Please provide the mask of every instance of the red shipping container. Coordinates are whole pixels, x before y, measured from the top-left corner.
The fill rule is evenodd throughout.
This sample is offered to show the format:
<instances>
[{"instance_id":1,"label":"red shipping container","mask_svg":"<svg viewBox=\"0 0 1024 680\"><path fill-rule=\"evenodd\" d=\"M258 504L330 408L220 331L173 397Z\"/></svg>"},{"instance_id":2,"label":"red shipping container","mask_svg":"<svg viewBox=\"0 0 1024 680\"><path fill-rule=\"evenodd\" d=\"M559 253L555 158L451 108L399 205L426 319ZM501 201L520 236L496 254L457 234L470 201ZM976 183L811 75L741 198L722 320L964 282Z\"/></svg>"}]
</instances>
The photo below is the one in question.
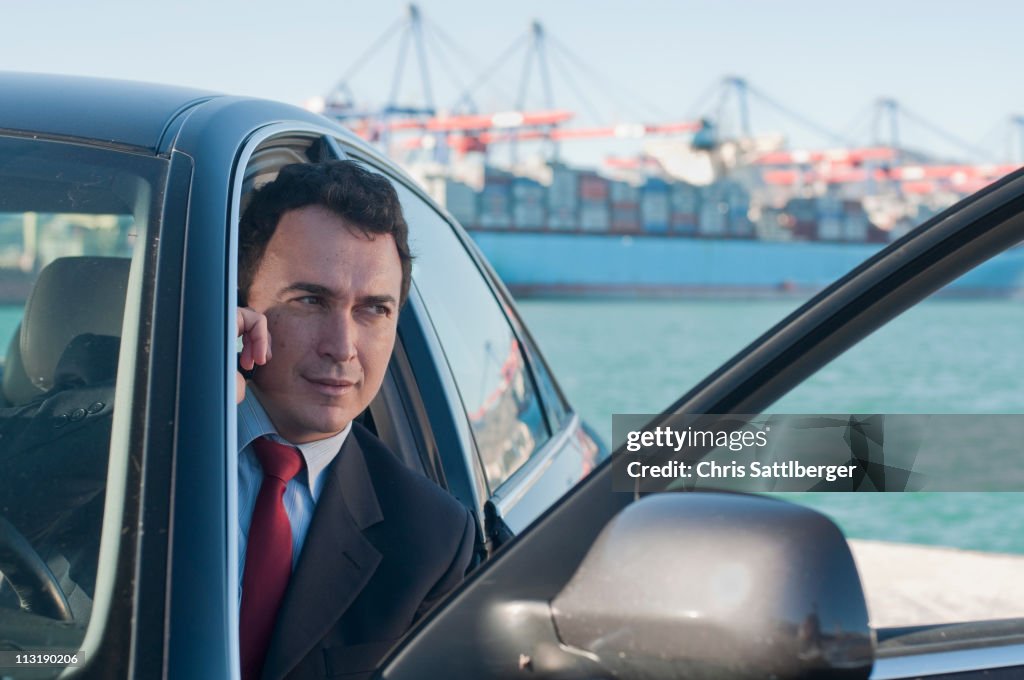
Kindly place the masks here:
<instances>
[{"instance_id":1,"label":"red shipping container","mask_svg":"<svg viewBox=\"0 0 1024 680\"><path fill-rule=\"evenodd\" d=\"M606 179L595 174L579 174L579 197L585 201L602 201L607 200L609 191L609 181Z\"/></svg>"}]
</instances>

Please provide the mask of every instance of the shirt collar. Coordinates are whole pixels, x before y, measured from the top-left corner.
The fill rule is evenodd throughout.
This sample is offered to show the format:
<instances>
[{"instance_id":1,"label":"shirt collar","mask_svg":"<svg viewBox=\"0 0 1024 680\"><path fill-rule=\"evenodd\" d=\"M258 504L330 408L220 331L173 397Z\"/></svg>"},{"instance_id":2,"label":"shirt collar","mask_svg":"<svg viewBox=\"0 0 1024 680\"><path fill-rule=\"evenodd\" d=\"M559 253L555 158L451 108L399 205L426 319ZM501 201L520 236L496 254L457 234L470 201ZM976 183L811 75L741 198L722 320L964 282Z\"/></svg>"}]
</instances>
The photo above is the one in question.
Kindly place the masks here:
<instances>
[{"instance_id":1,"label":"shirt collar","mask_svg":"<svg viewBox=\"0 0 1024 680\"><path fill-rule=\"evenodd\" d=\"M340 432L327 438L303 444L293 445L278 434L274 425L252 390L248 388L244 400L238 405L237 422L237 438L240 455L254 440L265 436L275 441L295 446L299 449L305 461L310 488L316 498L322 485L318 483L321 474L336 457L352 428L351 422Z\"/></svg>"}]
</instances>

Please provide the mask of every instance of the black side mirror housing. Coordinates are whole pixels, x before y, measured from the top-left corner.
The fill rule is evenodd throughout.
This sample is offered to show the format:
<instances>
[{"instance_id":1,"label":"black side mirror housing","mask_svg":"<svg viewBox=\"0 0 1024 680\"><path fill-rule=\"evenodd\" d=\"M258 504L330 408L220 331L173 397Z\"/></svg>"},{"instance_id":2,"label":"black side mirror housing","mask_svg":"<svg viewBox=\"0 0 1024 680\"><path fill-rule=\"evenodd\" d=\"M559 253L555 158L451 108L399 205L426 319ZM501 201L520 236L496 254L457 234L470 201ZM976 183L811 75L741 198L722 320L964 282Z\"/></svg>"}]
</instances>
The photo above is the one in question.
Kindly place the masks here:
<instances>
[{"instance_id":1,"label":"black side mirror housing","mask_svg":"<svg viewBox=\"0 0 1024 680\"><path fill-rule=\"evenodd\" d=\"M591 659L612 677L674 678L868 678L873 665L875 641L854 559L840 530L824 515L799 505L768 497L729 493L677 492L651 495L626 507L606 526L565 588L551 603L552 617L561 643Z\"/></svg>"}]
</instances>

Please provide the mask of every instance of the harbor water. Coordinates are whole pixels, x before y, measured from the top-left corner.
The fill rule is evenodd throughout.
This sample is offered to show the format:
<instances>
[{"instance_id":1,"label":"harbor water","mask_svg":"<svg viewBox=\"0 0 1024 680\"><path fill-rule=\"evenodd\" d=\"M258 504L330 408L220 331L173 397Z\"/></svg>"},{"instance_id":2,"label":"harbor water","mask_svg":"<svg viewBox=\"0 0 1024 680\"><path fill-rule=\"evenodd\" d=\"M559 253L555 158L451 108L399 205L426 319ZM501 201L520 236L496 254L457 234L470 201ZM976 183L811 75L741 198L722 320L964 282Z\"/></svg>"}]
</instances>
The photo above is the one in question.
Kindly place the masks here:
<instances>
[{"instance_id":1,"label":"harbor water","mask_svg":"<svg viewBox=\"0 0 1024 680\"><path fill-rule=\"evenodd\" d=\"M799 305L793 301L524 300L518 306L574 408L611 444L611 414L660 412L718 366ZM770 409L774 413L1024 413L1024 300L930 300L906 312L820 371ZM787 494L828 514L853 538L947 546L971 550L1024 554L1024 493L965 493ZM1024 442L1020 443L1018 460L994 461L978 452L980 466L1024 466Z\"/></svg>"},{"instance_id":2,"label":"harbor water","mask_svg":"<svg viewBox=\"0 0 1024 680\"><path fill-rule=\"evenodd\" d=\"M610 445L612 413L659 413L692 386L797 306L794 301L524 300L518 306L574 408ZM914 308L846 353L772 408L772 413L1024 413L1024 303L1020 300L934 300ZM820 494L786 494L829 514L851 538L949 546L963 549L1024 554L1024 493L958 493ZM20 319L20 308L0 308L0 335L5 345ZM978 462L985 465L1024 466L1024 441L1019 460Z\"/></svg>"}]
</instances>

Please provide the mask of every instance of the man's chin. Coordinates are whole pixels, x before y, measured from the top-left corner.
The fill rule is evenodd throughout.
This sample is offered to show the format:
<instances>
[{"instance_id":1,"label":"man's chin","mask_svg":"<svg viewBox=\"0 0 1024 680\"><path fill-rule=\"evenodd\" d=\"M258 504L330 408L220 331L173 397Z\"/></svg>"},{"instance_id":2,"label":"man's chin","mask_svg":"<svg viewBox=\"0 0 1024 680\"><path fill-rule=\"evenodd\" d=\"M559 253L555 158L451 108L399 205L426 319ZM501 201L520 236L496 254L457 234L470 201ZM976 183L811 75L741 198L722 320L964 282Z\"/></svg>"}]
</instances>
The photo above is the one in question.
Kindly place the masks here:
<instances>
[{"instance_id":1,"label":"man's chin","mask_svg":"<svg viewBox=\"0 0 1024 680\"><path fill-rule=\"evenodd\" d=\"M346 428L352 420L352 417L345 418L339 417L337 418L330 418L313 421L307 421L300 424L300 428L294 435L302 440L294 443L304 443L326 439L336 435Z\"/></svg>"},{"instance_id":2,"label":"man's chin","mask_svg":"<svg viewBox=\"0 0 1024 680\"><path fill-rule=\"evenodd\" d=\"M332 398L311 399L305 398L306 405L296 408L297 399L278 399L276 395L260 389L258 385L254 385L256 394L279 434L293 444L302 444L329 438L344 430L349 424L363 409L358 409L346 399Z\"/></svg>"}]
</instances>

